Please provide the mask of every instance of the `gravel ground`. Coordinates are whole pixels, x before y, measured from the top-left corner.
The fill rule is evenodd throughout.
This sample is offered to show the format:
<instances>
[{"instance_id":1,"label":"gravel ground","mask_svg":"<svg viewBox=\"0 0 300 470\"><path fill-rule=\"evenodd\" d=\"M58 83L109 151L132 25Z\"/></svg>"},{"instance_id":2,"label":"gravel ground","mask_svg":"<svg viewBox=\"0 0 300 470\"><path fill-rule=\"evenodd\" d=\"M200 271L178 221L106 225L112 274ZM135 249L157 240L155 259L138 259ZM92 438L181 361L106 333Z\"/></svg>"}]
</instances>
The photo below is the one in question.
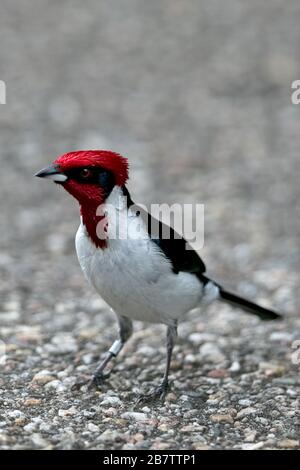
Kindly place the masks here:
<instances>
[{"instance_id":1,"label":"gravel ground","mask_svg":"<svg viewBox=\"0 0 300 470\"><path fill-rule=\"evenodd\" d=\"M19 449L299 449L299 356L296 341L300 340L299 293L300 107L290 104L291 82L299 78L300 8L298 0L265 2L236 0L222 1L137 0L95 1L2 0L0 24L0 77L7 85L7 105L0 105L1 153L0 338L6 343L7 361L1 361L0 390L0 447ZM98 392L70 391L77 378L88 375L101 355L115 337L116 328L112 312L84 281L74 253L74 235L78 222L78 207L62 190L33 178L32 174L59 154L74 148L111 148L129 156L132 168L130 188L137 202L197 202L205 204L205 246L200 253L209 267L209 274L232 289L285 313L284 323L265 323L218 302L201 311L193 311L181 324L171 372L171 389L164 406L134 407L136 396L160 380L164 365L164 328L137 323L134 335L122 353L106 385Z\"/></svg>"}]
</instances>

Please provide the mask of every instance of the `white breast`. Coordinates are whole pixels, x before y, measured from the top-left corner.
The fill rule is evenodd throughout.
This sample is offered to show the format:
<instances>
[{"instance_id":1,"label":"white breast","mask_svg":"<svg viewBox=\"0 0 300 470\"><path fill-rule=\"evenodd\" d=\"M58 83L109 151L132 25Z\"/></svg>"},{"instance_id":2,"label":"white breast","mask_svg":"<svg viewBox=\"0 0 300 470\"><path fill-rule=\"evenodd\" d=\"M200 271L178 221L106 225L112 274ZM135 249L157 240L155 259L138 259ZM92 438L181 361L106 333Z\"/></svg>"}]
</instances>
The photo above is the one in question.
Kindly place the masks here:
<instances>
[{"instance_id":1,"label":"white breast","mask_svg":"<svg viewBox=\"0 0 300 470\"><path fill-rule=\"evenodd\" d=\"M81 267L88 280L107 303L119 314L138 320L170 324L190 310L199 305L203 292L201 284L195 275L182 272L178 274L173 273L171 264L149 238L146 228L142 226L138 239L132 238L129 231L129 239L109 239L107 248L103 249L97 248L91 241L84 227L81 223L76 236L76 250ZM122 216L128 218L130 224L140 224L139 218L125 207L121 207ZM108 221L108 236L115 230L114 223L109 216ZM116 196L114 188L108 202L115 201ZM136 237L136 230L133 235Z\"/></svg>"}]
</instances>

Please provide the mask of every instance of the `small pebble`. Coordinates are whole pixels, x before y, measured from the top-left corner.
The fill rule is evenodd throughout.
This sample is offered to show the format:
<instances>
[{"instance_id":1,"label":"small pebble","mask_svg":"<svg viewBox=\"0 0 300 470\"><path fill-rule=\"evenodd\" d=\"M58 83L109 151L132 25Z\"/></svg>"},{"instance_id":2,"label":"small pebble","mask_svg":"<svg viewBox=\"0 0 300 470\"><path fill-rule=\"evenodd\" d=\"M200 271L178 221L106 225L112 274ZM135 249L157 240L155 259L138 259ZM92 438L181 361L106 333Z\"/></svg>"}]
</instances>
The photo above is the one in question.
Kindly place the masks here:
<instances>
[{"instance_id":1,"label":"small pebble","mask_svg":"<svg viewBox=\"0 0 300 470\"><path fill-rule=\"evenodd\" d=\"M294 449L299 448L300 444L299 445L299 440L289 439L283 439L278 442L278 446L283 449Z\"/></svg>"},{"instance_id":2,"label":"small pebble","mask_svg":"<svg viewBox=\"0 0 300 470\"><path fill-rule=\"evenodd\" d=\"M245 417L250 415L257 414L258 412L258 410L252 407L248 407L241 410L237 413L237 419L241 419Z\"/></svg>"},{"instance_id":3,"label":"small pebble","mask_svg":"<svg viewBox=\"0 0 300 470\"><path fill-rule=\"evenodd\" d=\"M24 406L29 407L33 406L37 406L41 404L42 400L41 399L33 398L29 398L24 401Z\"/></svg>"},{"instance_id":4,"label":"small pebble","mask_svg":"<svg viewBox=\"0 0 300 470\"><path fill-rule=\"evenodd\" d=\"M147 414L138 412L126 412L121 415L121 416L123 419L127 419L132 420L130 419L137 421L144 421L148 419L148 418Z\"/></svg>"},{"instance_id":5,"label":"small pebble","mask_svg":"<svg viewBox=\"0 0 300 470\"><path fill-rule=\"evenodd\" d=\"M234 421L231 415L227 414L215 414L210 416L211 421L215 423L226 423L233 424Z\"/></svg>"}]
</instances>

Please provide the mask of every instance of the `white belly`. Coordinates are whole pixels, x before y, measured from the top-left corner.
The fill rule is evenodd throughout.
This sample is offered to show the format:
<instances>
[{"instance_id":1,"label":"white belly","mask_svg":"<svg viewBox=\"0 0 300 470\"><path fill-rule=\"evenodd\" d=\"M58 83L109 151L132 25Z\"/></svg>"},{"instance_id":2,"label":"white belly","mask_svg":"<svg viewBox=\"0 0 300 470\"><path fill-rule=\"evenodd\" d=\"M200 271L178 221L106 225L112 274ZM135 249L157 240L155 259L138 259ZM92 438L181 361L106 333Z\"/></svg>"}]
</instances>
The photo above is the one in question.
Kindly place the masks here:
<instances>
[{"instance_id":1,"label":"white belly","mask_svg":"<svg viewBox=\"0 0 300 470\"><path fill-rule=\"evenodd\" d=\"M106 302L114 309L116 313L137 320L170 324L190 310L199 305L203 292L201 284L194 275L182 272L174 274L170 263L160 252L157 246L150 239L134 240L108 240L108 248L102 249L96 248L89 238L83 225L80 225L76 237L76 249L80 265L87 279Z\"/></svg>"}]
</instances>

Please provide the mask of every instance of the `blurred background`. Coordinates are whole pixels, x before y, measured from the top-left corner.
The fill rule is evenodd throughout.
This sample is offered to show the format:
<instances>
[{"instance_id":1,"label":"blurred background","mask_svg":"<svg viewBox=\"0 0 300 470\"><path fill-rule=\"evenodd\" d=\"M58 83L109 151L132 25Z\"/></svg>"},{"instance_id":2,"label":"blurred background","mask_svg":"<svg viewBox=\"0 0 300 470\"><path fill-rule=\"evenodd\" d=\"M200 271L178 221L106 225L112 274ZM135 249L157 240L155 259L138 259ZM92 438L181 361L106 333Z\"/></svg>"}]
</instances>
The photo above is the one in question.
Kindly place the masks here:
<instances>
[{"instance_id":1,"label":"blurred background","mask_svg":"<svg viewBox=\"0 0 300 470\"><path fill-rule=\"evenodd\" d=\"M0 288L3 330L21 350L29 365L51 366L51 360L31 351L58 331L72 332L82 328L94 329L98 343L98 353L113 335L111 314L85 282L78 266L74 248L74 237L78 224L78 206L62 189L32 177L34 173L64 152L77 149L107 148L129 157L131 168L130 190L136 203L192 202L205 204L205 245L201 253L213 277L237 291L285 311L294 322L293 331L299 331L299 304L300 168L299 159L300 137L300 107L291 103L291 83L300 78L300 4L298 0L251 0L204 1L192 0L118 0L110 1L48 0L2 0L0 22L0 77L7 85L7 104L0 106L1 186ZM204 317L207 329L221 335L230 324L238 336L242 328L253 337L250 318L227 311L223 324L216 305L208 311L217 315ZM191 325L182 327L182 336L200 328L198 316L192 317ZM23 351L22 341L28 342L32 357ZM266 336L265 326L261 326L261 339ZM16 355L14 365L22 362Z\"/></svg>"},{"instance_id":2,"label":"blurred background","mask_svg":"<svg viewBox=\"0 0 300 470\"><path fill-rule=\"evenodd\" d=\"M299 2L274 0L270 2L229 0L224 8L220 1L116 1L112 4L107 1L2 1L0 37L1 42L0 61L1 78L7 85L7 104L0 107L1 170L1 295L26 300L25 291L36 292L41 299L52 281L60 283L62 277L65 289L78 271L73 248L73 236L78 223L76 203L55 186L33 179L32 174L60 154L74 149L101 148L113 149L128 157L131 164L130 189L136 202L196 202L205 204L205 246L201 253L214 274L220 279L225 278L235 286L240 278L253 282L256 270L283 272L281 281L286 282L286 276L296 275L299 267L300 199L299 129L300 107L291 103L291 82L300 78L299 60L300 56ZM13 283L19 291L12 291Z\"/></svg>"}]
</instances>

